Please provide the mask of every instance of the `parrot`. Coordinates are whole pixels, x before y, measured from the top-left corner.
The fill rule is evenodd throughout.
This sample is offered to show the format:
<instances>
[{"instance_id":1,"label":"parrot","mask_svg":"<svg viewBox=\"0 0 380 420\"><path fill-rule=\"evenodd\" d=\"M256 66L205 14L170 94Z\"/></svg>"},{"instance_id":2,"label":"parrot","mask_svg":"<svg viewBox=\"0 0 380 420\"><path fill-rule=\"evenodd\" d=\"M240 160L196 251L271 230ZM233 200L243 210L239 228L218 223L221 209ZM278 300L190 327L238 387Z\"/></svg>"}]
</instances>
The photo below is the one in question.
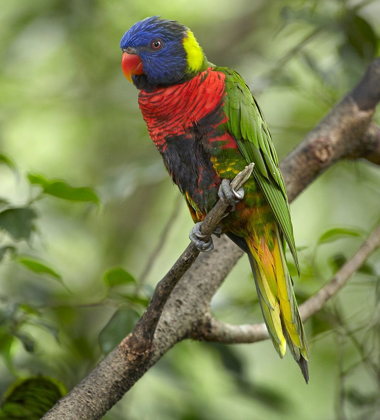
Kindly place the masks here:
<instances>
[{"instance_id":1,"label":"parrot","mask_svg":"<svg viewBox=\"0 0 380 420\"><path fill-rule=\"evenodd\" d=\"M201 233L200 226L206 215L221 197L229 204L229 214L222 219L214 234L225 234L248 255L263 316L270 338L279 356L283 359L287 346L298 364L307 384L309 380L308 364L309 358L307 341L285 257L287 243L299 274L299 265L286 189L271 135L262 111L240 74L226 67L218 67L210 62L190 29L176 21L153 16L135 23L123 36L120 43L122 54L122 69L125 76L139 91L138 102L150 136L162 157L166 169L184 197L195 225L190 233L190 238L201 252L213 250L212 238L207 240ZM234 191L229 182L250 163L254 163L253 174L240 190Z\"/></svg>"}]
</instances>

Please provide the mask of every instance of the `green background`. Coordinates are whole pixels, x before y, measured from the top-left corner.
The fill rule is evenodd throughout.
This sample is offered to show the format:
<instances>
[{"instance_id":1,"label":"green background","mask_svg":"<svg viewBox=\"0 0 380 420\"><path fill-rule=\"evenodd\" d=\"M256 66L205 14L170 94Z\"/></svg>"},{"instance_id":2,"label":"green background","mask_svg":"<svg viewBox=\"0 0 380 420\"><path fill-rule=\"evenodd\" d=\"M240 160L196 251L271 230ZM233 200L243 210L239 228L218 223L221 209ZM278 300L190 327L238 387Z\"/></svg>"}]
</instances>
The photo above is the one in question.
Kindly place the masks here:
<instances>
[{"instance_id":1,"label":"green background","mask_svg":"<svg viewBox=\"0 0 380 420\"><path fill-rule=\"evenodd\" d=\"M247 82L264 111L280 158L285 157L361 77L367 64L380 53L380 1L302 1L212 0L206 1L35 0L2 0L0 18L0 230L0 394L19 378L41 374L61 381L71 390L132 327L157 283L188 243L188 235L192 222L184 202L178 200L179 192L171 182L148 134L137 104L137 90L122 76L120 38L135 22L153 14L179 21L192 29L211 63L236 69ZM178 419L184 420L297 419L377 419L380 411L380 362L379 251L334 301L306 325L311 350L310 385L305 385L298 368L290 356L281 361L269 342L229 346L185 341L176 346L140 380L106 418L111 420ZM302 273L301 278L294 277L300 302L317 290L358 247L380 218L380 169L365 162L341 162L325 173L296 200L291 208ZM247 258L242 259L213 299L213 312L217 318L234 323L262 322ZM142 275L167 223L173 218L173 225L148 275Z\"/></svg>"}]
</instances>

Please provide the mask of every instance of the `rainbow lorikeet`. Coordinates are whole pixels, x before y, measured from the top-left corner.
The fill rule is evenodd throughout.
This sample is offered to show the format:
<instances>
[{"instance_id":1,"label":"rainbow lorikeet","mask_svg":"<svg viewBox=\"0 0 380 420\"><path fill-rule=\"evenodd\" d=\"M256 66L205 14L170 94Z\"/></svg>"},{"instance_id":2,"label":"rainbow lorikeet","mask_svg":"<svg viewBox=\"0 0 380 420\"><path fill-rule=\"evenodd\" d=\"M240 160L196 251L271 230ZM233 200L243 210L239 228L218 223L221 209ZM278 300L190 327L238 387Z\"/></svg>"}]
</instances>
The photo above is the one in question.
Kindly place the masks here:
<instances>
[{"instance_id":1,"label":"rainbow lorikeet","mask_svg":"<svg viewBox=\"0 0 380 420\"><path fill-rule=\"evenodd\" d=\"M150 135L162 157L167 170L185 198L194 222L201 222L221 196L231 204L230 213L220 222L220 232L224 233L248 254L252 269L263 315L270 337L279 355L283 358L287 344L308 382L308 352L306 338L284 256L285 246L287 242L298 269L298 262L286 191L271 136L261 110L241 76L236 72L225 67L218 67L210 63L190 30L176 21L151 17L138 22L124 34L120 44L122 51L122 67L125 75L139 90L139 104ZM233 192L228 184L251 161L255 164L252 177L244 184L244 191ZM190 236L201 250L212 250L212 242L204 243L197 223Z\"/></svg>"}]
</instances>

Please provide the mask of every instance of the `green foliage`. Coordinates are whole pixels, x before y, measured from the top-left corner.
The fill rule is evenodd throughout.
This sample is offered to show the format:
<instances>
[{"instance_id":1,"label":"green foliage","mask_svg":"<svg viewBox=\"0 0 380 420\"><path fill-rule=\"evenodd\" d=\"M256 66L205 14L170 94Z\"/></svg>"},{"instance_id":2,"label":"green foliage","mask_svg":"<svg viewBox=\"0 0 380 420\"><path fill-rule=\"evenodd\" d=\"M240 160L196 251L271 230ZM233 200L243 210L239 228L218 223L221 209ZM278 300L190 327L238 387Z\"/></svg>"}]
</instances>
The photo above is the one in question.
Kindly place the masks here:
<instances>
[{"instance_id":1,"label":"green foliage","mask_svg":"<svg viewBox=\"0 0 380 420\"><path fill-rule=\"evenodd\" d=\"M371 25L363 18L355 13L351 13L353 14L349 14L347 19L345 22L345 29L347 40L349 44L358 55L362 58L368 61L374 59L376 55L378 48L379 43L379 39Z\"/></svg>"},{"instance_id":2,"label":"green foliage","mask_svg":"<svg viewBox=\"0 0 380 420\"><path fill-rule=\"evenodd\" d=\"M333 242L339 239L346 237L350 237L365 238L365 232L361 229L350 227L335 227L328 230L321 235L318 240L319 245Z\"/></svg>"},{"instance_id":3,"label":"green foliage","mask_svg":"<svg viewBox=\"0 0 380 420\"><path fill-rule=\"evenodd\" d=\"M157 13L156 3L144 2L13 1L5 0L1 4L0 47L0 123L0 233L0 389L5 390L18 377L39 375L58 378L72 388L133 328L155 286L187 244L191 220L183 207L143 285L139 279L168 219L168 210L178 194L165 173L160 156L150 142L137 103L137 91L122 78L118 46L121 36L135 21ZM231 347L186 341L176 345L153 369L105 418L109 420L138 419L228 419L307 420L343 418L372 420L378 418L379 347L378 343L379 261L378 254L365 264L332 303L305 324L311 347L311 383L306 387L289 359L280 361L267 343ZM285 156L360 79L369 61L380 52L378 1L332 1L300 2L296 0L256 2L246 0L175 3L160 1L160 15L178 20L191 27L212 63L237 70L249 85L264 112L279 157ZM299 303L304 301L323 286L356 250L378 219L380 205L378 169L361 164L344 163L327 172L292 204L291 211L302 276L289 261ZM217 318L236 324L263 322L247 260L238 264L213 300L212 311ZM97 207L102 197L102 212L89 211L95 203ZM30 391L36 401L41 390ZM70 293L57 282L61 281L70 288Z\"/></svg>"},{"instance_id":4,"label":"green foliage","mask_svg":"<svg viewBox=\"0 0 380 420\"><path fill-rule=\"evenodd\" d=\"M7 245L8 246L4 246L0 247L0 263L7 254L14 255L16 251L16 247L15 246Z\"/></svg>"},{"instance_id":5,"label":"green foliage","mask_svg":"<svg viewBox=\"0 0 380 420\"><path fill-rule=\"evenodd\" d=\"M38 216L34 209L27 207L21 207L17 208L10 208L0 212L0 229L7 232L13 239L17 241L22 240L29 240L32 234L36 229L35 225L35 221Z\"/></svg>"},{"instance_id":6,"label":"green foliage","mask_svg":"<svg viewBox=\"0 0 380 420\"><path fill-rule=\"evenodd\" d=\"M14 163L9 157L4 154L0 153L0 164L4 164L8 166L11 169L15 171L16 169L16 167Z\"/></svg>"},{"instance_id":7,"label":"green foliage","mask_svg":"<svg viewBox=\"0 0 380 420\"><path fill-rule=\"evenodd\" d=\"M59 281L60 282L62 281L62 277L54 270L45 264L29 257L26 257L18 256L16 260L17 262L36 274L40 274L49 276Z\"/></svg>"},{"instance_id":8,"label":"green foliage","mask_svg":"<svg viewBox=\"0 0 380 420\"><path fill-rule=\"evenodd\" d=\"M49 180L41 175L32 174L28 174L28 179L31 184L41 186L44 194L50 195L59 198L72 201L87 202L91 202L95 204L99 205L100 201L98 197L92 188L86 187L75 188L69 185L65 182L60 180Z\"/></svg>"},{"instance_id":9,"label":"green foliage","mask_svg":"<svg viewBox=\"0 0 380 420\"><path fill-rule=\"evenodd\" d=\"M53 378L43 377L32 377L18 380L9 388L0 408L0 419L9 420L23 419L24 420L38 420L67 392L64 385Z\"/></svg>"},{"instance_id":10,"label":"green foliage","mask_svg":"<svg viewBox=\"0 0 380 420\"><path fill-rule=\"evenodd\" d=\"M116 268L111 269L104 274L104 278L103 279L106 285L111 288L113 287L131 284L136 284L136 280L132 275L122 268L118 267Z\"/></svg>"},{"instance_id":11,"label":"green foliage","mask_svg":"<svg viewBox=\"0 0 380 420\"><path fill-rule=\"evenodd\" d=\"M141 314L138 313L133 309L126 307L117 310L111 318L110 320L100 333L99 336L99 344L103 352L106 354L113 350L122 340L127 335L131 332L137 320L140 318Z\"/></svg>"}]
</instances>

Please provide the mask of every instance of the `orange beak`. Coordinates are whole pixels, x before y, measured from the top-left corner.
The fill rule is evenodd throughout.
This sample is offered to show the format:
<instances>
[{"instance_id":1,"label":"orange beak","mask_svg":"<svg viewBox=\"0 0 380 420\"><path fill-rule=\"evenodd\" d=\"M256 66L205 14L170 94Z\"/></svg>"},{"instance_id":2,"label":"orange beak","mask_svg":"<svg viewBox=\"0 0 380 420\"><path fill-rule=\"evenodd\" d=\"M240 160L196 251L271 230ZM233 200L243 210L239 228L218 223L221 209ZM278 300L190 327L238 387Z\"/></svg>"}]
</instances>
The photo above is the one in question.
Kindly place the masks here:
<instances>
[{"instance_id":1,"label":"orange beak","mask_svg":"<svg viewBox=\"0 0 380 420\"><path fill-rule=\"evenodd\" d=\"M132 75L140 75L144 73L143 70L143 64L140 57L138 55L134 54L130 54L126 52L124 52L122 56L122 69L125 76L131 83L132 81Z\"/></svg>"}]
</instances>

